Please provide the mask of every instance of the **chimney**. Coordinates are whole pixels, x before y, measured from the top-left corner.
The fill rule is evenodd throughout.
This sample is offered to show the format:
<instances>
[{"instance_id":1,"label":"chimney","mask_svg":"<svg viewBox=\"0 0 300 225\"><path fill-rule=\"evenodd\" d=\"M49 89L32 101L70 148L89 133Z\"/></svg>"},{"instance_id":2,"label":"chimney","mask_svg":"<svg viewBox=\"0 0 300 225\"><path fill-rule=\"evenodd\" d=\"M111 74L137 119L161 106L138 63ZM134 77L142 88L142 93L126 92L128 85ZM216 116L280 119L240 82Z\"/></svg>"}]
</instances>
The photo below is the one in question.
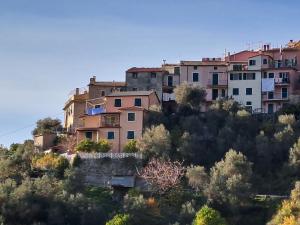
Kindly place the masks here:
<instances>
[{"instance_id":1,"label":"chimney","mask_svg":"<svg viewBox=\"0 0 300 225\"><path fill-rule=\"evenodd\" d=\"M79 91L80 92L79 88L76 88L75 94L76 96L79 95Z\"/></svg>"},{"instance_id":2,"label":"chimney","mask_svg":"<svg viewBox=\"0 0 300 225\"><path fill-rule=\"evenodd\" d=\"M94 84L96 81L96 76L92 76L94 77L90 78L90 84Z\"/></svg>"}]
</instances>

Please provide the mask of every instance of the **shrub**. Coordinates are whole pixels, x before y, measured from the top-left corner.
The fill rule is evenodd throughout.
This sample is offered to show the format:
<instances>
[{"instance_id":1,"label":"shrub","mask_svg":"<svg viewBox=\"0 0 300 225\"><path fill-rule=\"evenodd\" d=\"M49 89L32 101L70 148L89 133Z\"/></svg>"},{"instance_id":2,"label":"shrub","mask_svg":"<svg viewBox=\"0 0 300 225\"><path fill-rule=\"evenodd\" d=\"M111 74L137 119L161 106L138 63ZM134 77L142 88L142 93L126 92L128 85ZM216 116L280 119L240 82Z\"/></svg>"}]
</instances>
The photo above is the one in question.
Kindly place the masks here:
<instances>
[{"instance_id":1,"label":"shrub","mask_svg":"<svg viewBox=\"0 0 300 225\"><path fill-rule=\"evenodd\" d=\"M295 116L292 114L283 114L285 115L280 115L278 118L278 122L285 125L292 125L294 124L296 120L295 121Z\"/></svg>"},{"instance_id":2,"label":"shrub","mask_svg":"<svg viewBox=\"0 0 300 225\"><path fill-rule=\"evenodd\" d=\"M226 225L226 222L224 218L222 218L219 212L207 206L204 206L197 212L196 217L193 223L193 225Z\"/></svg>"},{"instance_id":3,"label":"shrub","mask_svg":"<svg viewBox=\"0 0 300 225\"><path fill-rule=\"evenodd\" d=\"M61 156L51 153L49 154L45 154L41 156L36 156L38 157L33 158L32 163L32 167L37 169L44 170L53 171L57 173L59 175L63 175L64 171L69 165L69 163L67 159Z\"/></svg>"},{"instance_id":4,"label":"shrub","mask_svg":"<svg viewBox=\"0 0 300 225\"><path fill-rule=\"evenodd\" d=\"M102 139L98 142L95 142L88 139L86 139L82 141L76 146L76 151L87 152L104 152L102 153L108 152L111 148L111 144L106 140Z\"/></svg>"},{"instance_id":5,"label":"shrub","mask_svg":"<svg viewBox=\"0 0 300 225\"><path fill-rule=\"evenodd\" d=\"M138 147L137 149L136 142L137 144L136 140L130 140L125 146L123 150L123 152L128 153L133 153L138 152Z\"/></svg>"},{"instance_id":6,"label":"shrub","mask_svg":"<svg viewBox=\"0 0 300 225\"><path fill-rule=\"evenodd\" d=\"M108 225L130 225L130 216L127 214L118 214L113 217L115 218L113 218L105 224Z\"/></svg>"}]
</instances>

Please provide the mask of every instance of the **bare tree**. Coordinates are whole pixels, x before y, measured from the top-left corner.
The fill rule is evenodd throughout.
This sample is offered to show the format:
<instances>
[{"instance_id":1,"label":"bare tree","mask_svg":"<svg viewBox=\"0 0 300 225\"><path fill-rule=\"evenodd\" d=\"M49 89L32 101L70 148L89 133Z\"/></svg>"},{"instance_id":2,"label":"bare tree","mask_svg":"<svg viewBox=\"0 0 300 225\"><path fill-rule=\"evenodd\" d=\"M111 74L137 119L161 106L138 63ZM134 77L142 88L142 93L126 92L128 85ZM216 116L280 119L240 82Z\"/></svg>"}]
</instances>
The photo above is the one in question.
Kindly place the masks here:
<instances>
[{"instance_id":1,"label":"bare tree","mask_svg":"<svg viewBox=\"0 0 300 225\"><path fill-rule=\"evenodd\" d=\"M66 151L67 149L67 151L72 153L75 152L75 148L77 144L77 139L75 135L70 135L63 139L61 144Z\"/></svg>"},{"instance_id":2,"label":"bare tree","mask_svg":"<svg viewBox=\"0 0 300 225\"><path fill-rule=\"evenodd\" d=\"M177 161L173 162L169 160L163 161L165 160L157 159L153 158L141 172L137 173L148 182L158 193L162 194L169 190L171 188L173 188L179 184L182 177L184 176L185 170L181 162Z\"/></svg>"}]
</instances>

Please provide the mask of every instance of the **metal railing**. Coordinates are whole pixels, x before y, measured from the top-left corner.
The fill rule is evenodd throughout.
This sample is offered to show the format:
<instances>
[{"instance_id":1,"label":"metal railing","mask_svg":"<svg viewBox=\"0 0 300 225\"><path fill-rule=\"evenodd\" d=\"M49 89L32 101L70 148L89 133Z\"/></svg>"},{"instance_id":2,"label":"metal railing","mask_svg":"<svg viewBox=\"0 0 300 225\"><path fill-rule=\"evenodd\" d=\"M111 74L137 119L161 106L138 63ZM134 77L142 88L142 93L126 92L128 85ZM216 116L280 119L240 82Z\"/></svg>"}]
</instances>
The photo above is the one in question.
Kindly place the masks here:
<instances>
[{"instance_id":1,"label":"metal railing","mask_svg":"<svg viewBox=\"0 0 300 225\"><path fill-rule=\"evenodd\" d=\"M217 80L217 81L212 79L208 79L207 84L207 85L214 86L218 86L218 85L222 86L226 86L227 84L227 79L221 79Z\"/></svg>"}]
</instances>

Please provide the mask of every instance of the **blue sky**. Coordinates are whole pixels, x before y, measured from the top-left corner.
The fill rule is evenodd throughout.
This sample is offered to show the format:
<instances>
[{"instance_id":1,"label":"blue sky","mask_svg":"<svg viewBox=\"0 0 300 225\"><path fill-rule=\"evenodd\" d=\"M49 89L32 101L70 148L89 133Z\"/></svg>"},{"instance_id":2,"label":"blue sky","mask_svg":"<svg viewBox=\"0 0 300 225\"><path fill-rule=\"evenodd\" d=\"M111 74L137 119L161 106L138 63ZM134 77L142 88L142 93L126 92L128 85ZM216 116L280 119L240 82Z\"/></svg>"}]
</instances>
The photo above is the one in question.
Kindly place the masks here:
<instances>
[{"instance_id":1,"label":"blue sky","mask_svg":"<svg viewBox=\"0 0 300 225\"><path fill-rule=\"evenodd\" d=\"M232 52L246 49L249 43L254 47L264 42L270 42L275 46L286 43L289 39L300 40L300 30L296 28L300 22L299 13L300 1L254 0L150 0L96 0L92 1L60 0L43 1L39 0L1 0L0 5L0 117L0 143L8 146L14 142L20 142L31 137L30 133L36 120L49 116L63 118L62 108L69 92L76 87L84 87L92 75L96 75L98 80L124 80L124 71L131 66L159 66L164 58L170 63L190 59L197 60L203 57L221 57L225 50Z\"/></svg>"}]
</instances>

